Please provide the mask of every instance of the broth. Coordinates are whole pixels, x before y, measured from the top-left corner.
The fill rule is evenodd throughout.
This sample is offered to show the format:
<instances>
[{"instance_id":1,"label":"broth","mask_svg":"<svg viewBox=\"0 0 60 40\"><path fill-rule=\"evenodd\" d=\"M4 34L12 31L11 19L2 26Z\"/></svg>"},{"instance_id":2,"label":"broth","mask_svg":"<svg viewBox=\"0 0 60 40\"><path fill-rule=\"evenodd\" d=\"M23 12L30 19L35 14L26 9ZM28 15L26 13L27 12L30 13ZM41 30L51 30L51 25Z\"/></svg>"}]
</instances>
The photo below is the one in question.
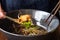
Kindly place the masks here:
<instances>
[{"instance_id":1,"label":"broth","mask_svg":"<svg viewBox=\"0 0 60 40\"><path fill-rule=\"evenodd\" d=\"M16 20L20 22L20 25L13 24L14 32L14 33L22 35L42 35L47 33L48 32L44 29L38 26L33 24L31 18L31 16L27 14L23 15L22 15Z\"/></svg>"}]
</instances>

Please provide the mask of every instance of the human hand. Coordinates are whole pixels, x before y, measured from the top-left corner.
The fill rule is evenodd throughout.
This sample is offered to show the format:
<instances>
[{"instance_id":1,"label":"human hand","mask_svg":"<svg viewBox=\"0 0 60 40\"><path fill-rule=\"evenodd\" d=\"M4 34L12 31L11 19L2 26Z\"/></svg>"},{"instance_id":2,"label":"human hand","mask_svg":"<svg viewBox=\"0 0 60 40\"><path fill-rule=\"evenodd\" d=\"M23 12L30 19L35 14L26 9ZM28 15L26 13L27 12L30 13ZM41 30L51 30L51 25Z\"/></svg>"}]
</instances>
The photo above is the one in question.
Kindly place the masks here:
<instances>
[{"instance_id":1,"label":"human hand","mask_svg":"<svg viewBox=\"0 0 60 40\"><path fill-rule=\"evenodd\" d=\"M0 5L0 19L3 19L5 15L5 13L2 9L1 4Z\"/></svg>"},{"instance_id":2,"label":"human hand","mask_svg":"<svg viewBox=\"0 0 60 40\"><path fill-rule=\"evenodd\" d=\"M6 18L5 17L5 12L1 11L0 12L0 19Z\"/></svg>"}]
</instances>

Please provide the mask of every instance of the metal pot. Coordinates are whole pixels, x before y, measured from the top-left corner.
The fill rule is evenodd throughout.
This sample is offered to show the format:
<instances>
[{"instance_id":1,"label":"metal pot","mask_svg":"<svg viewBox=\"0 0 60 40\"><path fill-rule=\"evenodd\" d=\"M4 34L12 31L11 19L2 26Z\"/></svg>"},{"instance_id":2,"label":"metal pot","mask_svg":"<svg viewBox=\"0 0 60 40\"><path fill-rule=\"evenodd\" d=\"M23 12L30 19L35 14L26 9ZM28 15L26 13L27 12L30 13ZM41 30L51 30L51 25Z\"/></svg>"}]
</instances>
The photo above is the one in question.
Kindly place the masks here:
<instances>
[{"instance_id":1,"label":"metal pot","mask_svg":"<svg viewBox=\"0 0 60 40\"><path fill-rule=\"evenodd\" d=\"M37 35L37 36L24 36L24 35L18 35L18 34L14 34L14 33L10 32L11 30L13 30L13 29L10 29L10 27L8 25L7 28L6 28L6 26L4 28L1 27L0 30L2 32L5 33L8 38L8 40L45 40L47 37L48 34L56 29L58 27L59 24L59 20L55 17L53 19L52 22L51 22L49 27L48 26L41 25L41 21L42 21L42 19L46 19L51 14L47 12L41 11L40 10L22 9L21 10L15 10L15 11L8 12L9 15L7 15L13 17L13 18L18 18L18 14L21 13L22 10L23 14L26 14L26 13L32 15L32 18L34 18L36 20L36 23L39 26L45 29L48 31L48 33L44 35ZM47 29L47 27L49 28ZM5 23L7 25L6 23ZM5 30L5 29L7 29ZM9 20L8 20L9 21ZM6 22L6 21L5 21ZM9 23L9 22L8 23ZM11 27L12 28L12 27ZM5 28L5 29L4 28ZM10 29L10 30L9 29ZM9 31L8 30L9 30Z\"/></svg>"}]
</instances>

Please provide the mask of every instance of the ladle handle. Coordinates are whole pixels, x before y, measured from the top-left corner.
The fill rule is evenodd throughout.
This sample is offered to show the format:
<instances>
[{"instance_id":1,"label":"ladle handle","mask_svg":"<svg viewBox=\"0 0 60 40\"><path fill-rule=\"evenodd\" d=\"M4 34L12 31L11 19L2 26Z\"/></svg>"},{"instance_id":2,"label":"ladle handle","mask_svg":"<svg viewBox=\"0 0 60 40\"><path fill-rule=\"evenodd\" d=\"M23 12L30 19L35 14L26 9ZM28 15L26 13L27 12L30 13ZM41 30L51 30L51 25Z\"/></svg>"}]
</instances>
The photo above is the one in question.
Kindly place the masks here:
<instances>
[{"instance_id":1,"label":"ladle handle","mask_svg":"<svg viewBox=\"0 0 60 40\"><path fill-rule=\"evenodd\" d=\"M6 16L4 17L14 22L19 24L19 22L15 19L12 18L8 16Z\"/></svg>"}]
</instances>

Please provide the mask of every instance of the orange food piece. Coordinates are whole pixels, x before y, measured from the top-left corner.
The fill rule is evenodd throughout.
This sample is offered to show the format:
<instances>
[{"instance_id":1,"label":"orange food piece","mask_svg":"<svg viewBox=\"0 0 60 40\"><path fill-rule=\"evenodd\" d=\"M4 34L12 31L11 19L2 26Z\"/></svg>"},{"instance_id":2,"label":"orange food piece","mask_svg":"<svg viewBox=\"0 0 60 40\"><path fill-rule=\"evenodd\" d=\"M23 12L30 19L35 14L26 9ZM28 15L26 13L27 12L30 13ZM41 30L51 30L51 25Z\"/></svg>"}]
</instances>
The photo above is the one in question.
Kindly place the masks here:
<instances>
[{"instance_id":1,"label":"orange food piece","mask_svg":"<svg viewBox=\"0 0 60 40\"><path fill-rule=\"evenodd\" d=\"M19 18L19 22L31 21L29 20L31 20L31 16L29 15L21 15Z\"/></svg>"}]
</instances>

